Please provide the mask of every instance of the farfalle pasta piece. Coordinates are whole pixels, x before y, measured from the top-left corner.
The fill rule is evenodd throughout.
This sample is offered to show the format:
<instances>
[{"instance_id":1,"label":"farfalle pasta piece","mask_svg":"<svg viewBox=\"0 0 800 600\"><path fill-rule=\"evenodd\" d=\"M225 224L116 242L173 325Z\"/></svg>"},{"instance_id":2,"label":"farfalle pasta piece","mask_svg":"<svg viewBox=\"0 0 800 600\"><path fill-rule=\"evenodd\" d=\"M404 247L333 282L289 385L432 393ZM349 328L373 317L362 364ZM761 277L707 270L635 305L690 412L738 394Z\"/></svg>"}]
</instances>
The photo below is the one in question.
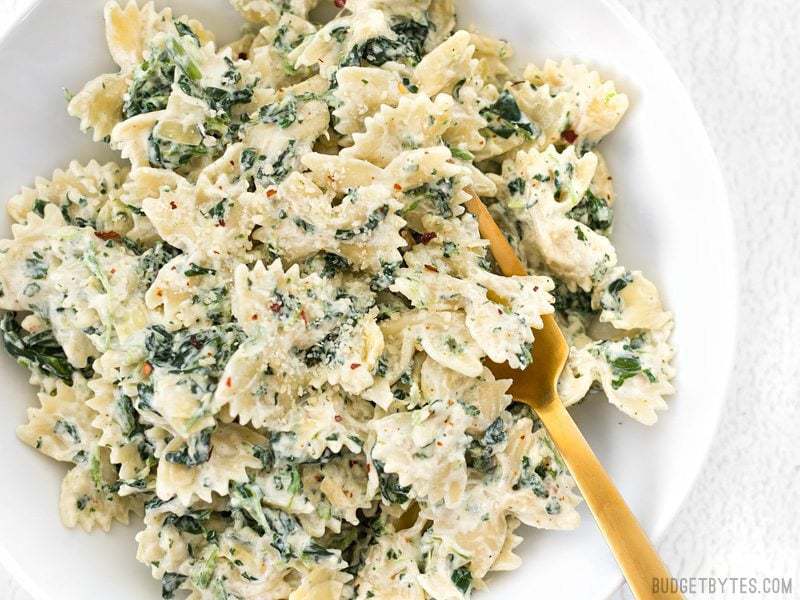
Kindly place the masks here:
<instances>
[{"instance_id":1,"label":"farfalle pasta piece","mask_svg":"<svg viewBox=\"0 0 800 600\"><path fill-rule=\"evenodd\" d=\"M469 377L478 377L483 371L481 360L483 352L468 331L463 312L412 310L403 312L381 322L380 326L384 341L384 351L379 360L374 384L362 392L362 396L386 410L397 400L392 388L410 367L416 351L424 351L429 357L443 366Z\"/></svg>"},{"instance_id":2,"label":"farfalle pasta piece","mask_svg":"<svg viewBox=\"0 0 800 600\"><path fill-rule=\"evenodd\" d=\"M377 488L377 482L370 481L368 474L368 462L340 457L324 465L312 465L308 470L308 476L319 483L319 489L330 505L333 515L342 519L353 525L358 525L360 519L357 511L371 508Z\"/></svg>"},{"instance_id":3,"label":"farfalle pasta piece","mask_svg":"<svg viewBox=\"0 0 800 600\"><path fill-rule=\"evenodd\" d=\"M613 81L603 80L596 71L591 71L586 65L577 65L566 59L559 64L549 59L541 70L531 63L524 71L525 83L510 85L510 90L523 112L541 128L541 135L537 141L538 147L543 149L550 144L573 144L583 152L591 149L616 127L630 104L626 95L617 91Z\"/></svg>"},{"instance_id":4,"label":"farfalle pasta piece","mask_svg":"<svg viewBox=\"0 0 800 600\"><path fill-rule=\"evenodd\" d=\"M179 458L170 459L170 452L180 456L185 443L178 437L167 445L167 453L159 462L156 486L158 497L166 501L175 496L187 507L194 497L210 503L213 494L226 495L230 482L239 483L247 481L247 470L260 468L261 462L254 453L254 448L265 444L265 439L253 430L234 424L218 426L206 443L213 449L206 462L190 466L184 462L178 462Z\"/></svg>"},{"instance_id":5,"label":"farfalle pasta piece","mask_svg":"<svg viewBox=\"0 0 800 600\"><path fill-rule=\"evenodd\" d=\"M320 388L325 384L338 384L351 393L358 393L373 383L371 372L383 349L382 334L375 322L375 311L359 305L357 297L324 282L317 274L302 278L297 265L284 271L279 261L275 261L268 269L259 261L251 272L243 265L237 268L234 281L233 311L250 339L233 355L223 375L225 385L218 388L215 402L228 406L245 421L261 426L281 416L281 412L293 404L292 398L309 386ZM356 287L351 292L364 291Z\"/></svg>"},{"instance_id":6,"label":"farfalle pasta piece","mask_svg":"<svg viewBox=\"0 0 800 600\"><path fill-rule=\"evenodd\" d=\"M428 357L421 367L420 385L423 396L430 402L446 399L450 401L454 400L461 405L470 419L466 431L472 433L485 430L495 421L512 400L510 395L506 394L511 382L507 380L496 380L489 369L485 368L482 374L475 378L467 377L443 366Z\"/></svg>"},{"instance_id":7,"label":"farfalle pasta piece","mask_svg":"<svg viewBox=\"0 0 800 600\"><path fill-rule=\"evenodd\" d=\"M364 566L357 575L355 581L358 592L356 600L365 600L370 597L379 600L423 600L427 597L418 580L421 573L419 566L422 561L422 550L420 546L421 529L425 521L417 523L413 528L397 531L388 531L381 535L368 550Z\"/></svg>"},{"instance_id":8,"label":"farfalle pasta piece","mask_svg":"<svg viewBox=\"0 0 800 600\"><path fill-rule=\"evenodd\" d=\"M466 79L469 73L470 63L476 47L471 44L471 35L467 32L462 30L457 32L428 53L414 69L414 81L421 91L427 95L432 97L441 92L449 92L458 81Z\"/></svg>"},{"instance_id":9,"label":"farfalle pasta piece","mask_svg":"<svg viewBox=\"0 0 800 600\"><path fill-rule=\"evenodd\" d=\"M96 447L100 432L92 426L95 413L87 403L92 393L82 377L75 377L71 386L59 379L51 391L41 390L38 395L41 406L27 409L28 423L17 428L17 435L24 442L58 461L81 463Z\"/></svg>"},{"instance_id":10,"label":"farfalle pasta piece","mask_svg":"<svg viewBox=\"0 0 800 600\"><path fill-rule=\"evenodd\" d=\"M373 273L380 272L384 264L398 262L402 259L398 249L406 243L399 233L405 222L397 213L401 207L387 186L380 184L368 185L354 188L336 203L331 193L325 193L307 178L299 174L292 174L278 188L268 191L261 228L254 233L254 238L266 246L271 254L293 264L321 251L338 255L355 268Z\"/></svg>"},{"instance_id":11,"label":"farfalle pasta piece","mask_svg":"<svg viewBox=\"0 0 800 600\"><path fill-rule=\"evenodd\" d=\"M500 188L499 198L506 208L518 221L522 229L521 245L525 248L529 264L543 266L570 286L590 290L594 282L616 263L616 252L607 238L570 217L570 211L577 206L589 187L597 165L597 158L590 152L579 158L572 146L560 153L552 146L543 152L535 150L519 151L513 160L504 161L503 174L506 185Z\"/></svg>"},{"instance_id":12,"label":"farfalle pasta piece","mask_svg":"<svg viewBox=\"0 0 800 600\"><path fill-rule=\"evenodd\" d=\"M537 286L520 281L515 292L516 298L507 298L505 303L496 303L488 298L486 288L475 283L440 273L435 273L423 268L420 272L402 268L391 290L405 295L415 307L432 311L444 311L463 310L466 317L466 325L472 337L486 355L494 362L508 362L514 368L523 368L530 363L530 350L534 337L530 327L541 326L541 302L531 301L529 295L522 293ZM543 288L540 293L547 294Z\"/></svg>"},{"instance_id":13,"label":"farfalle pasta piece","mask_svg":"<svg viewBox=\"0 0 800 600\"><path fill-rule=\"evenodd\" d=\"M421 550L426 558L424 566L424 573L418 576L417 580L428 597L446 600L461 600L471 591L473 579L468 559L453 552L450 546L434 533L432 529L428 529L422 536L420 542Z\"/></svg>"},{"instance_id":14,"label":"farfalle pasta piece","mask_svg":"<svg viewBox=\"0 0 800 600\"><path fill-rule=\"evenodd\" d=\"M32 311L48 317L53 333L73 367L84 368L89 358L108 348L115 334L122 338L126 337L131 317L141 311L141 292L137 279L135 257L123 244L113 242L119 234L112 234L108 241L103 242L104 235L86 227L79 228L65 223L63 216L55 205L44 206L44 218L30 212L25 224L12 225L14 241L4 240L0 245L3 251L0 257L0 282L4 291L0 309Z\"/></svg>"},{"instance_id":15,"label":"farfalle pasta piece","mask_svg":"<svg viewBox=\"0 0 800 600\"><path fill-rule=\"evenodd\" d=\"M108 140L115 126L123 120L123 105L137 65L144 60L148 47L154 38L167 32L175 32L170 8L157 12L151 1L140 7L132 0L123 8L115 2L107 3L104 10L106 39L111 56L120 68L119 73L101 75L88 83L71 99L68 108L69 114L79 118L82 132L91 129L94 141ZM203 31L197 22L193 22L196 29Z\"/></svg>"},{"instance_id":16,"label":"farfalle pasta piece","mask_svg":"<svg viewBox=\"0 0 800 600\"><path fill-rule=\"evenodd\" d=\"M174 246L194 255L212 258L229 256L246 257L251 247L249 236L262 219L263 203L255 194L245 193L230 199L213 186L192 186L186 182L180 182L177 188L164 191L156 198L146 198L142 203L142 209L158 232L159 236Z\"/></svg>"},{"instance_id":17,"label":"farfalle pasta piece","mask_svg":"<svg viewBox=\"0 0 800 600\"><path fill-rule=\"evenodd\" d=\"M365 132L353 134L353 145L341 151L340 156L364 159L382 167L388 165L395 156L404 150L434 146L440 143L442 136L448 127L453 101L449 96L441 95L432 101L425 95L418 95L401 98L396 108L384 105L375 116L365 119Z\"/></svg>"},{"instance_id":18,"label":"farfalle pasta piece","mask_svg":"<svg viewBox=\"0 0 800 600\"><path fill-rule=\"evenodd\" d=\"M121 198L123 184L128 174L129 169L110 162L102 165L93 160L84 165L72 160L66 169L57 169L50 179L36 178L33 188L23 188L21 192L8 200L7 209L12 218L19 223L25 222L31 212L43 218L46 204L57 205L69 221L79 225L91 224L101 231L116 231L120 233L120 220L113 205Z\"/></svg>"},{"instance_id":19,"label":"farfalle pasta piece","mask_svg":"<svg viewBox=\"0 0 800 600\"><path fill-rule=\"evenodd\" d=\"M671 319L658 330L646 331L635 336L614 341L610 340L587 341L585 345L571 348L567 364L559 381L559 393L566 405L576 402L585 396L594 381L599 382L609 401L634 419L648 425L654 424L657 420L657 412L667 408L664 396L672 394L674 389L670 381L675 374L671 362L674 351L668 341L672 328Z\"/></svg>"},{"instance_id":20,"label":"farfalle pasta piece","mask_svg":"<svg viewBox=\"0 0 800 600\"><path fill-rule=\"evenodd\" d=\"M516 562L509 555L509 538L520 521L531 526L550 529L571 529L577 526L580 518L574 508L580 500L574 491L574 484L542 428L532 434L530 420L524 418L514 423L506 418L492 426L493 432L488 440L496 445L480 448L486 464L471 463L486 472L482 479L471 478L465 492L465 497L458 509L443 506L429 505L423 512L423 516L433 519L432 535L441 540L445 548L467 562L470 573L476 578L482 578L492 569L496 561L502 557L501 566L508 568L509 561ZM486 448L493 448L493 452L487 452Z\"/></svg>"},{"instance_id":21,"label":"farfalle pasta piece","mask_svg":"<svg viewBox=\"0 0 800 600\"><path fill-rule=\"evenodd\" d=\"M150 567L152 575L155 579L170 580L169 574L180 577L182 581L187 578L192 565L192 545L202 548L206 545L205 532L216 519L215 509L219 510L225 505L215 499L214 503L196 502L190 509L181 504L177 497L166 501L156 499L147 503L145 507L144 523L145 528L137 534L135 538L138 544L136 559Z\"/></svg>"},{"instance_id":22,"label":"farfalle pasta piece","mask_svg":"<svg viewBox=\"0 0 800 600\"><path fill-rule=\"evenodd\" d=\"M472 217L465 218L462 231L455 231L430 216L422 220L434 230L443 233L441 242L416 245L404 258L410 268L401 269L390 289L406 296L415 307L430 310L465 310L466 324L474 340L494 362L508 362L515 368L527 365L530 359L530 346L533 342L532 328L542 327L541 315L552 312L548 291L553 288L551 280L541 277L501 277L490 273L479 265L485 248L478 237ZM438 234L430 242L437 240Z\"/></svg>"},{"instance_id":23,"label":"farfalle pasta piece","mask_svg":"<svg viewBox=\"0 0 800 600\"><path fill-rule=\"evenodd\" d=\"M135 399L135 408L146 422L167 430L177 444L186 441L190 447L188 451L193 458L188 462L201 462L208 457L208 439L216 421L213 398L225 365L244 339L243 331L234 322L203 328L181 329L170 331L160 325L150 325L128 350L139 367L128 374L128 383L136 385L126 390L128 396Z\"/></svg>"},{"instance_id":24,"label":"farfalle pasta piece","mask_svg":"<svg viewBox=\"0 0 800 600\"><path fill-rule=\"evenodd\" d=\"M174 257L159 270L145 296L147 307L161 316L165 325L171 329L190 327L207 327L228 320L231 314L230 287L233 278L224 256L216 256L212 251L212 256L183 254Z\"/></svg>"},{"instance_id":25,"label":"farfalle pasta piece","mask_svg":"<svg viewBox=\"0 0 800 600\"><path fill-rule=\"evenodd\" d=\"M595 288L592 299L592 307L601 311L598 318L600 322L606 322L618 329L630 330L639 329L661 329L672 319L671 314L663 310L658 291L654 284L644 277L640 271L628 271L623 267L617 267L607 273L605 277Z\"/></svg>"},{"instance_id":26,"label":"farfalle pasta piece","mask_svg":"<svg viewBox=\"0 0 800 600\"><path fill-rule=\"evenodd\" d=\"M122 71L129 71L142 61L146 49L152 38L172 25L172 11L168 8L157 13L152 2L147 2L140 8L136 2L129 1L123 9L116 1L106 3L104 10L106 40L112 57Z\"/></svg>"},{"instance_id":27,"label":"farfalle pasta piece","mask_svg":"<svg viewBox=\"0 0 800 600\"><path fill-rule=\"evenodd\" d=\"M362 451L368 428L365 422L372 417L372 407L360 400L349 398L335 388L328 388L318 392L310 392L282 415L271 422L280 441L279 453L294 460L315 461L326 453L331 454L341 453L347 451L356 454Z\"/></svg>"},{"instance_id":28,"label":"farfalle pasta piece","mask_svg":"<svg viewBox=\"0 0 800 600\"><path fill-rule=\"evenodd\" d=\"M257 79L257 85L254 96L262 89L266 90L271 88L275 90L301 82L309 73L304 69L294 69L292 55L305 38L315 33L317 29L313 24L302 18L285 12L275 24L262 27L256 36L251 34L242 39L239 46L231 48L231 54L245 60L239 67L247 79Z\"/></svg>"},{"instance_id":29,"label":"farfalle pasta piece","mask_svg":"<svg viewBox=\"0 0 800 600\"><path fill-rule=\"evenodd\" d=\"M331 93L338 103L332 114L337 120L334 126L337 132L347 135L362 131L365 117L374 115L383 105L396 106L403 94L409 93L398 73L378 68L353 66L340 68L336 73L337 86Z\"/></svg>"},{"instance_id":30,"label":"farfalle pasta piece","mask_svg":"<svg viewBox=\"0 0 800 600\"><path fill-rule=\"evenodd\" d=\"M395 413L376 420L373 424L377 437L376 443L372 450L372 459L385 473L397 473L400 486L410 486L414 496L433 504L443 500L447 506L456 506L460 503L466 484L466 467L463 454L468 444L468 438L465 433L468 420L463 408L453 399L433 401L422 408L412 411Z\"/></svg>"},{"instance_id":31,"label":"farfalle pasta piece","mask_svg":"<svg viewBox=\"0 0 800 600\"><path fill-rule=\"evenodd\" d=\"M129 78L120 73L101 75L87 83L70 101L68 110L70 115L80 120L80 127L83 132L91 130L93 142L101 141L109 139L114 128L120 121L124 101L124 97L129 85Z\"/></svg>"},{"instance_id":32,"label":"farfalle pasta piece","mask_svg":"<svg viewBox=\"0 0 800 600\"><path fill-rule=\"evenodd\" d=\"M59 508L62 521L65 526L70 528L80 526L84 531L89 532L97 528L107 532L114 521L128 525L131 512L141 514L141 502L134 498L124 497L115 494L112 487L116 480L116 473L108 459L105 449L100 448L84 461L76 465L66 474L61 486Z\"/></svg>"}]
</instances>

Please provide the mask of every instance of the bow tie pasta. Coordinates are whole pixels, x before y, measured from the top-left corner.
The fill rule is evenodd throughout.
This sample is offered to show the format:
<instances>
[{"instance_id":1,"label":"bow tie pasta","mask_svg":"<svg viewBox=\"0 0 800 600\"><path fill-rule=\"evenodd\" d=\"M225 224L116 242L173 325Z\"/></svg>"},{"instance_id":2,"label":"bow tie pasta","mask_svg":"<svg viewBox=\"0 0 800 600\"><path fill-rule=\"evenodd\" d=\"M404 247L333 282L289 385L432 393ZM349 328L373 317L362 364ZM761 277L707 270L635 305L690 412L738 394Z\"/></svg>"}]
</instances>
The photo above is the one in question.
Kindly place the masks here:
<instances>
[{"instance_id":1,"label":"bow tie pasta","mask_svg":"<svg viewBox=\"0 0 800 600\"><path fill-rule=\"evenodd\" d=\"M192 599L460 599L483 587L490 572L518 568L519 528L570 529L578 525L575 483L532 411L506 394L511 382L494 378L487 360L527 368L543 315L554 314L571 347L558 389L568 405L603 392L611 404L641 423L653 424L672 390L672 318L646 275L622 265L610 239L616 194L600 145L626 112L629 99L595 71L570 61L529 65L516 77L506 63L513 52L508 43L456 28L452 0L348 0L326 24L311 17L317 0L230 0L245 22L240 38L223 47L202 23L148 3L106 4L106 39L118 72L98 76L72 97L67 110L93 138L120 152L123 164L72 163L8 200L13 238L0 241L0 322L5 348L30 371L39 401L17 433L22 441L69 466L59 502L63 523L91 531L144 514L136 556L160 582L164 599L186 590ZM474 193L481 196L529 271L525 276L501 277L466 205Z\"/></svg>"}]
</instances>

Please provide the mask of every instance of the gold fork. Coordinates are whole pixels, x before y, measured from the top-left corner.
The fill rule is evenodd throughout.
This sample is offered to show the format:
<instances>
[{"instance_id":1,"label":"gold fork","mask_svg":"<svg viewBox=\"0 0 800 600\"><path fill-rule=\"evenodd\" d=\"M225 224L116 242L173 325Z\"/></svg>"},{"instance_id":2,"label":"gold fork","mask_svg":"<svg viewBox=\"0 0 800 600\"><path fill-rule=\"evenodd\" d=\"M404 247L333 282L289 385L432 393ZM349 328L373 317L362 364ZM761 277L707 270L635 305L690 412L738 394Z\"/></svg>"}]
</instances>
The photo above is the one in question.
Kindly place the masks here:
<instances>
[{"instance_id":1,"label":"gold fork","mask_svg":"<svg viewBox=\"0 0 800 600\"><path fill-rule=\"evenodd\" d=\"M531 365L523 371L511 369L507 364L488 364L496 378L513 380L509 392L515 399L528 405L536 412L565 462L619 565L636 599L683 599L681 593L660 591L671 588L671 576L616 487L598 460L558 396L557 383L568 356L569 349L564 337L552 315L544 315L544 327L536 332ZM516 256L514 251L480 199L475 194L465 206L477 219L481 236L490 242L490 250L503 274L507 276L524 276L528 273Z\"/></svg>"}]
</instances>

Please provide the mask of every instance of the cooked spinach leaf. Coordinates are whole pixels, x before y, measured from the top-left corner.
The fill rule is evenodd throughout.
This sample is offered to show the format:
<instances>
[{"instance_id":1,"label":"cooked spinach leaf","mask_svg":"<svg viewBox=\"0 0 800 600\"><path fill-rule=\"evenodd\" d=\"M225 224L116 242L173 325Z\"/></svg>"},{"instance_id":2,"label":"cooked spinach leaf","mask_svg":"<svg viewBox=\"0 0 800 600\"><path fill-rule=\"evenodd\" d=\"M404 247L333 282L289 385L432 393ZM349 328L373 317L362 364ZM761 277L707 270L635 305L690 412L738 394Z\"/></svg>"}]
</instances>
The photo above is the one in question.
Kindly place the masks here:
<instances>
[{"instance_id":1,"label":"cooked spinach leaf","mask_svg":"<svg viewBox=\"0 0 800 600\"><path fill-rule=\"evenodd\" d=\"M178 171L189 163L194 157L209 155L209 148L201 143L196 145L180 143L158 137L152 130L148 138L148 158L151 166Z\"/></svg>"},{"instance_id":2,"label":"cooked spinach leaf","mask_svg":"<svg viewBox=\"0 0 800 600\"><path fill-rule=\"evenodd\" d=\"M40 280L46 278L48 271L48 265L41 253L37 251L33 251L30 257L25 260L25 270L27 276L34 280Z\"/></svg>"},{"instance_id":3,"label":"cooked spinach leaf","mask_svg":"<svg viewBox=\"0 0 800 600\"><path fill-rule=\"evenodd\" d=\"M402 264L401 262L381 262L381 271L372 277L370 284L371 291L376 292L387 290L395 281L398 271Z\"/></svg>"},{"instance_id":4,"label":"cooked spinach leaf","mask_svg":"<svg viewBox=\"0 0 800 600\"><path fill-rule=\"evenodd\" d=\"M340 255L328 252L323 252L324 266L319 275L324 278L329 278L340 272L348 271L351 267L351 263L347 259Z\"/></svg>"},{"instance_id":5,"label":"cooked spinach leaf","mask_svg":"<svg viewBox=\"0 0 800 600\"><path fill-rule=\"evenodd\" d=\"M406 194L419 200L426 199L430 202L433 209L436 214L444 218L450 218L453 214L450 204L454 191L454 178L444 178L435 182L427 183L407 191ZM412 205L417 206L419 202L413 202Z\"/></svg>"},{"instance_id":6,"label":"cooked spinach leaf","mask_svg":"<svg viewBox=\"0 0 800 600\"><path fill-rule=\"evenodd\" d=\"M281 101L270 105L262 106L259 112L259 118L264 123L275 123L279 128L284 129L292 125L297 120L297 101L294 95L289 94Z\"/></svg>"},{"instance_id":7,"label":"cooked spinach leaf","mask_svg":"<svg viewBox=\"0 0 800 600\"><path fill-rule=\"evenodd\" d=\"M611 367L612 377L612 388L617 389L623 385L627 380L643 372L653 382L655 378L650 370L643 370L639 356L632 352L626 351L620 354L607 356L607 361Z\"/></svg>"},{"instance_id":8,"label":"cooked spinach leaf","mask_svg":"<svg viewBox=\"0 0 800 600\"><path fill-rule=\"evenodd\" d=\"M337 353L341 342L339 331L332 331L324 336L321 340L302 351L303 353L303 360L307 367L312 367L321 364L326 365L330 365L335 362Z\"/></svg>"},{"instance_id":9,"label":"cooked spinach leaf","mask_svg":"<svg viewBox=\"0 0 800 600\"><path fill-rule=\"evenodd\" d=\"M46 330L33 334L25 332L17 320L15 313L6 312L0 321L0 330L2 330L3 341L6 351L22 365L30 369L37 368L46 374L54 376L72 385L74 372L78 372L87 378L92 378L93 371L90 366L82 369L77 369L70 364L63 349L53 335L52 330Z\"/></svg>"},{"instance_id":10,"label":"cooked spinach leaf","mask_svg":"<svg viewBox=\"0 0 800 600\"><path fill-rule=\"evenodd\" d=\"M555 299L554 308L561 313L579 313L587 315L597 312L592 308L591 293L578 288L575 292L569 290L567 286L562 281L555 279L556 286L552 293Z\"/></svg>"},{"instance_id":11,"label":"cooked spinach leaf","mask_svg":"<svg viewBox=\"0 0 800 600\"><path fill-rule=\"evenodd\" d=\"M163 526L170 526L175 527L178 531L194 535L205 535L205 524L208 520L210 516L210 511L193 511L183 515L179 516L173 513L168 513L164 521Z\"/></svg>"},{"instance_id":12,"label":"cooked spinach leaf","mask_svg":"<svg viewBox=\"0 0 800 600\"><path fill-rule=\"evenodd\" d=\"M342 241L352 240L353 238L373 232L388 215L389 205L383 205L374 210L368 217L364 223L352 229L337 229L335 233L335 239Z\"/></svg>"},{"instance_id":13,"label":"cooked spinach leaf","mask_svg":"<svg viewBox=\"0 0 800 600\"><path fill-rule=\"evenodd\" d=\"M274 160L270 162L267 156L260 154L253 148L244 149L241 161L242 175L249 183L249 191L256 191L256 182L263 187L277 184L284 180L294 166L294 160L296 156L296 140L291 139Z\"/></svg>"},{"instance_id":14,"label":"cooked spinach leaf","mask_svg":"<svg viewBox=\"0 0 800 600\"><path fill-rule=\"evenodd\" d=\"M604 235L609 234L613 221L613 210L605 200L596 196L589 190L587 190L580 202L567 213L568 217L581 223L593 230Z\"/></svg>"},{"instance_id":15,"label":"cooked spinach leaf","mask_svg":"<svg viewBox=\"0 0 800 600\"><path fill-rule=\"evenodd\" d=\"M173 599L175 593L187 578L187 576L176 573L168 573L163 574L161 581L162 587L162 599L167 600Z\"/></svg>"},{"instance_id":16,"label":"cooked spinach leaf","mask_svg":"<svg viewBox=\"0 0 800 600\"><path fill-rule=\"evenodd\" d=\"M472 585L472 574L467 564L454 570L451 575L451 580L455 586L461 593L466 595Z\"/></svg>"},{"instance_id":17,"label":"cooked spinach leaf","mask_svg":"<svg viewBox=\"0 0 800 600\"><path fill-rule=\"evenodd\" d=\"M530 121L520 110L512 94L505 89L493 104L480 110L480 114L487 120L487 128L499 137L508 138L516 134L527 138L539 136L540 129Z\"/></svg>"},{"instance_id":18,"label":"cooked spinach leaf","mask_svg":"<svg viewBox=\"0 0 800 600\"><path fill-rule=\"evenodd\" d=\"M504 424L501 418L497 417L484 432L481 438L473 439L470 443L465 452L465 458L467 466L485 474L493 472L497 463L494 455L497 451L497 445L506 441L507 437Z\"/></svg>"},{"instance_id":19,"label":"cooked spinach leaf","mask_svg":"<svg viewBox=\"0 0 800 600\"><path fill-rule=\"evenodd\" d=\"M213 426L202 430L196 434L192 435L182 447L178 450L165 453L164 457L166 461L191 467L207 462L210 458L212 450L211 440L211 436L215 428Z\"/></svg>"},{"instance_id":20,"label":"cooked spinach leaf","mask_svg":"<svg viewBox=\"0 0 800 600\"><path fill-rule=\"evenodd\" d=\"M429 28L427 24L408 19L399 19L390 27L396 35L396 39L391 39L385 36L378 36L364 41L353 46L341 63L341 66L379 66L391 61L400 62L412 66L417 64L422 56L424 44L427 37Z\"/></svg>"},{"instance_id":21,"label":"cooked spinach leaf","mask_svg":"<svg viewBox=\"0 0 800 600\"><path fill-rule=\"evenodd\" d=\"M237 484L232 482L230 485L230 500L231 508L241 511L245 515L257 526L257 531L263 535L269 528L269 524L264 513L262 505L262 500L264 496L262 489L256 483L245 483Z\"/></svg>"},{"instance_id":22,"label":"cooked spinach leaf","mask_svg":"<svg viewBox=\"0 0 800 600\"><path fill-rule=\"evenodd\" d=\"M528 456L523 456L522 461L522 469L519 480L514 484L513 489L517 490L525 488L531 489L534 494L540 498L547 498L549 494L544 484L544 480L547 475L547 469L545 464L543 463L534 467Z\"/></svg>"},{"instance_id":23,"label":"cooked spinach leaf","mask_svg":"<svg viewBox=\"0 0 800 600\"><path fill-rule=\"evenodd\" d=\"M151 365L165 368L171 373L202 373L215 383L222 369L244 338L244 334L239 326L233 323L195 331L184 329L173 332L168 331L160 325L153 325L146 330L145 341L146 359Z\"/></svg>"},{"instance_id":24,"label":"cooked spinach leaf","mask_svg":"<svg viewBox=\"0 0 800 600\"><path fill-rule=\"evenodd\" d=\"M200 41L198 37L187 23L178 20L174 20L173 23L177 31L180 36L188 36L192 38L200 46Z\"/></svg>"},{"instance_id":25,"label":"cooked spinach leaf","mask_svg":"<svg viewBox=\"0 0 800 600\"><path fill-rule=\"evenodd\" d=\"M384 469L384 463L373 459L373 463L379 476L379 485L382 497L388 502L392 504L403 504L409 500L408 494L412 486L401 486L399 483L399 476L395 473L386 473Z\"/></svg>"},{"instance_id":26,"label":"cooked spinach leaf","mask_svg":"<svg viewBox=\"0 0 800 600\"><path fill-rule=\"evenodd\" d=\"M520 195L524 194L526 188L526 184L525 180L521 177L517 177L508 181L507 186L510 195Z\"/></svg>"},{"instance_id":27,"label":"cooked spinach leaf","mask_svg":"<svg viewBox=\"0 0 800 600\"><path fill-rule=\"evenodd\" d=\"M175 77L175 64L172 60L169 52L164 49L138 65L134 72L132 80L122 108L124 118L128 119L139 114L162 110L166 107Z\"/></svg>"},{"instance_id":28,"label":"cooked spinach leaf","mask_svg":"<svg viewBox=\"0 0 800 600\"><path fill-rule=\"evenodd\" d=\"M184 271L184 275L188 277L204 275L212 275L216 274L216 269L203 267L194 263L190 263L188 268Z\"/></svg>"}]
</instances>

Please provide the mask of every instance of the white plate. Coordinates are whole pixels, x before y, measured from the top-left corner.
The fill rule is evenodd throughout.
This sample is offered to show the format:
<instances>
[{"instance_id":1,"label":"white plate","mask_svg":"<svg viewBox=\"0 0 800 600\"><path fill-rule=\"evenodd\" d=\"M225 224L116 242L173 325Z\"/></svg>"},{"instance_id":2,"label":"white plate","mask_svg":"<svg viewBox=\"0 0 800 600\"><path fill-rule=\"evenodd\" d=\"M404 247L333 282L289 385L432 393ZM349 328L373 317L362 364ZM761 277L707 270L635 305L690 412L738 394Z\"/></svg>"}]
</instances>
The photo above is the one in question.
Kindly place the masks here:
<instances>
[{"instance_id":1,"label":"white plate","mask_svg":"<svg viewBox=\"0 0 800 600\"><path fill-rule=\"evenodd\" d=\"M677 512L704 461L723 403L732 356L736 319L736 289L732 227L721 176L706 134L680 82L647 35L616 2L593 0L462 0L461 23L512 41L520 62L567 57L588 62L615 81L631 97L631 111L602 147L615 177L619 196L614 238L623 264L645 271L657 284L676 317L678 392L670 401L670 409L653 429L636 424L604 402L585 403L574 411L581 427L650 535L658 539ZM22 370L3 354L0 365L3 384L0 405L0 476L2 483L0 518L0 559L38 600L84 600L91 597L136 600L159 597L158 585L135 559L137 525L114 528L113 533L88 535L61 527L57 511L60 479L66 469L18 442L13 431L35 398ZM0 197L7 198L38 175L45 176L72 159L109 158L111 153L78 132L78 121L67 117L61 86L76 90L88 79L113 69L104 44L101 0L42 0L0 45L0 126L4 139L0 153ZM518 571L489 578L490 590L481 599L536 597L586 600L605 598L620 582L618 570L585 508L583 526L571 533L524 530L525 540L519 551L524 563ZM237 18L224 0L177 0L169 4L202 19L225 40L236 34ZM7 236L8 224L3 210L2 227Z\"/></svg>"}]
</instances>

